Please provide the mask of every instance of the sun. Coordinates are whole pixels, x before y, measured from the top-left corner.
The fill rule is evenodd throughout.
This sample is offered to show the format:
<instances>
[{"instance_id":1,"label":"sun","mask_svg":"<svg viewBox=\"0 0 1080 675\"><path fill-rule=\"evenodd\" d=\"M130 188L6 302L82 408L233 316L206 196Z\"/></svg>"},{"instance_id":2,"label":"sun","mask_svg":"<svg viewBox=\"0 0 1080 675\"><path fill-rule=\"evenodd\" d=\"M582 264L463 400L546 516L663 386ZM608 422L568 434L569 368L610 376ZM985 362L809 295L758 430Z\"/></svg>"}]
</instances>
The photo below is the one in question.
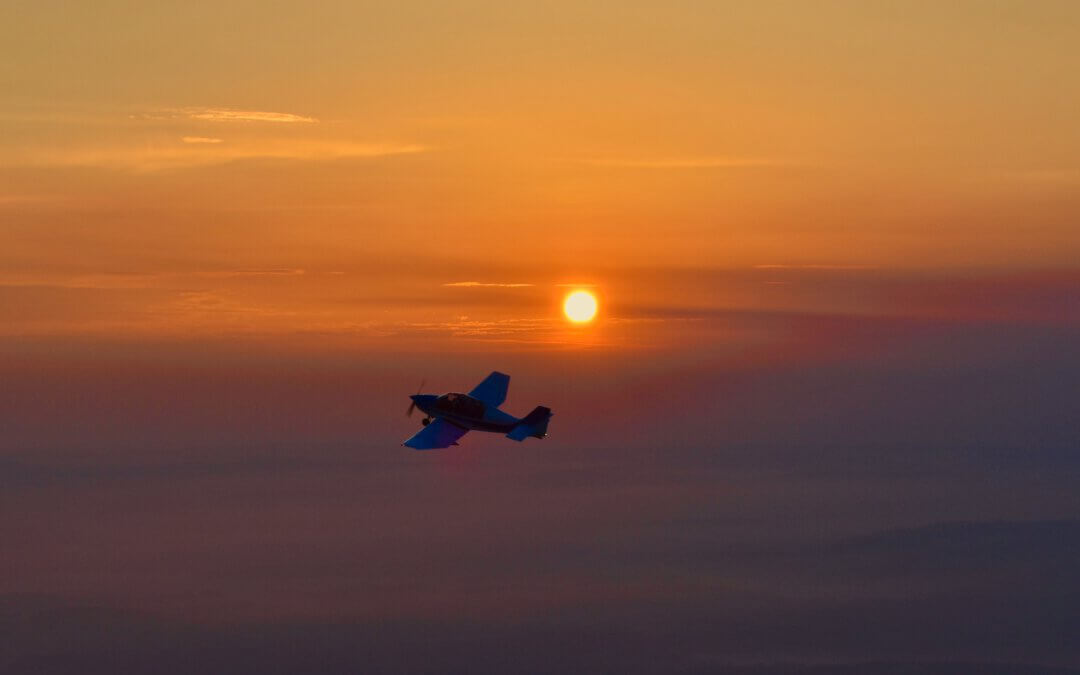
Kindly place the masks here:
<instances>
[{"instance_id":1,"label":"sun","mask_svg":"<svg viewBox=\"0 0 1080 675\"><path fill-rule=\"evenodd\" d=\"M596 315L598 304L596 298L591 293L581 290L577 290L567 295L563 306L564 312L569 320L576 323L583 323L591 321Z\"/></svg>"}]
</instances>

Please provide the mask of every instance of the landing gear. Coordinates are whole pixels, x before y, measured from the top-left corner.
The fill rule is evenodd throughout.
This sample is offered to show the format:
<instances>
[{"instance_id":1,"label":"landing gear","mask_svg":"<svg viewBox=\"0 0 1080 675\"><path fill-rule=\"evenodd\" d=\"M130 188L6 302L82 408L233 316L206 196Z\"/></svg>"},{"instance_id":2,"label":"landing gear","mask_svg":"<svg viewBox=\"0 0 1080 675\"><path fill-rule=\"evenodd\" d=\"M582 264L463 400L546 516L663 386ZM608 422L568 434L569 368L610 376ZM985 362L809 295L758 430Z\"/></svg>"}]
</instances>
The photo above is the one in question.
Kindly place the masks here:
<instances>
[{"instance_id":1,"label":"landing gear","mask_svg":"<svg viewBox=\"0 0 1080 675\"><path fill-rule=\"evenodd\" d=\"M431 423L431 418L425 417L422 421L422 425L426 427L427 426Z\"/></svg>"}]
</instances>

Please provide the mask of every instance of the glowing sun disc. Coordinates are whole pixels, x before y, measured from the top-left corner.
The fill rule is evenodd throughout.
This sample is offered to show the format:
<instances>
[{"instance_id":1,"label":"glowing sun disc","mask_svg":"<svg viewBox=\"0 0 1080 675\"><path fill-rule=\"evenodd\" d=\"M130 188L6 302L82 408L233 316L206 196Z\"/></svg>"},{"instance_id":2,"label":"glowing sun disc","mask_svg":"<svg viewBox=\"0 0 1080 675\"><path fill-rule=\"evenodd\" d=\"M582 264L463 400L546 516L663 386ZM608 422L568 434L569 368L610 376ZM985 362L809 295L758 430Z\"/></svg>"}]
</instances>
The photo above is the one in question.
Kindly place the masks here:
<instances>
[{"instance_id":1,"label":"glowing sun disc","mask_svg":"<svg viewBox=\"0 0 1080 675\"><path fill-rule=\"evenodd\" d=\"M592 294L586 291L579 290L571 293L566 296L563 307L565 314L570 321L577 323L581 323L591 321L597 313L597 300Z\"/></svg>"}]
</instances>

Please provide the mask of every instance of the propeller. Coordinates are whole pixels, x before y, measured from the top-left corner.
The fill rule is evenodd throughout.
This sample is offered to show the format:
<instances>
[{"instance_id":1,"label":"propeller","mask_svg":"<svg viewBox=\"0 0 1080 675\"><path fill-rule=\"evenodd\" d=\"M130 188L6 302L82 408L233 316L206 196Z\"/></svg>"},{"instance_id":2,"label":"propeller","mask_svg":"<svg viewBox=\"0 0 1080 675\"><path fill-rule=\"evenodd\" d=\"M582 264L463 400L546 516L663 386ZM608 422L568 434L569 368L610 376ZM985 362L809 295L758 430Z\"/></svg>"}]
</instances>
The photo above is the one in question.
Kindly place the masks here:
<instances>
[{"instance_id":1,"label":"propeller","mask_svg":"<svg viewBox=\"0 0 1080 675\"><path fill-rule=\"evenodd\" d=\"M414 399L409 406L407 412L407 417L411 417L416 407L416 403ZM417 390L417 394L420 394L423 388L426 383L426 378L423 378Z\"/></svg>"}]
</instances>

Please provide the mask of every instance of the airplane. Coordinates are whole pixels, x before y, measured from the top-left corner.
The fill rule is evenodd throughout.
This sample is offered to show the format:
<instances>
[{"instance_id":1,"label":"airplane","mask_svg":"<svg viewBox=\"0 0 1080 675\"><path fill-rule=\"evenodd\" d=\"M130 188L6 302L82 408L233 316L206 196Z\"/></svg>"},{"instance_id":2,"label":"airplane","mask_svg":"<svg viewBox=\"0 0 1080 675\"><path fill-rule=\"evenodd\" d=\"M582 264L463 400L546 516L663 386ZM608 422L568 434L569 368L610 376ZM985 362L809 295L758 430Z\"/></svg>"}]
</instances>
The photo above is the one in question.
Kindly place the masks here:
<instances>
[{"instance_id":1,"label":"airplane","mask_svg":"<svg viewBox=\"0 0 1080 675\"><path fill-rule=\"evenodd\" d=\"M542 438L546 436L548 423L552 415L550 408L538 406L525 417L520 419L498 409L507 397L510 375L494 371L467 394L455 393L436 395L418 393L409 397L413 400L406 413L409 418L417 407L425 414L422 429L403 443L403 446L419 450L443 449L453 445L470 430L505 433L507 437L520 442L529 437Z\"/></svg>"}]
</instances>

